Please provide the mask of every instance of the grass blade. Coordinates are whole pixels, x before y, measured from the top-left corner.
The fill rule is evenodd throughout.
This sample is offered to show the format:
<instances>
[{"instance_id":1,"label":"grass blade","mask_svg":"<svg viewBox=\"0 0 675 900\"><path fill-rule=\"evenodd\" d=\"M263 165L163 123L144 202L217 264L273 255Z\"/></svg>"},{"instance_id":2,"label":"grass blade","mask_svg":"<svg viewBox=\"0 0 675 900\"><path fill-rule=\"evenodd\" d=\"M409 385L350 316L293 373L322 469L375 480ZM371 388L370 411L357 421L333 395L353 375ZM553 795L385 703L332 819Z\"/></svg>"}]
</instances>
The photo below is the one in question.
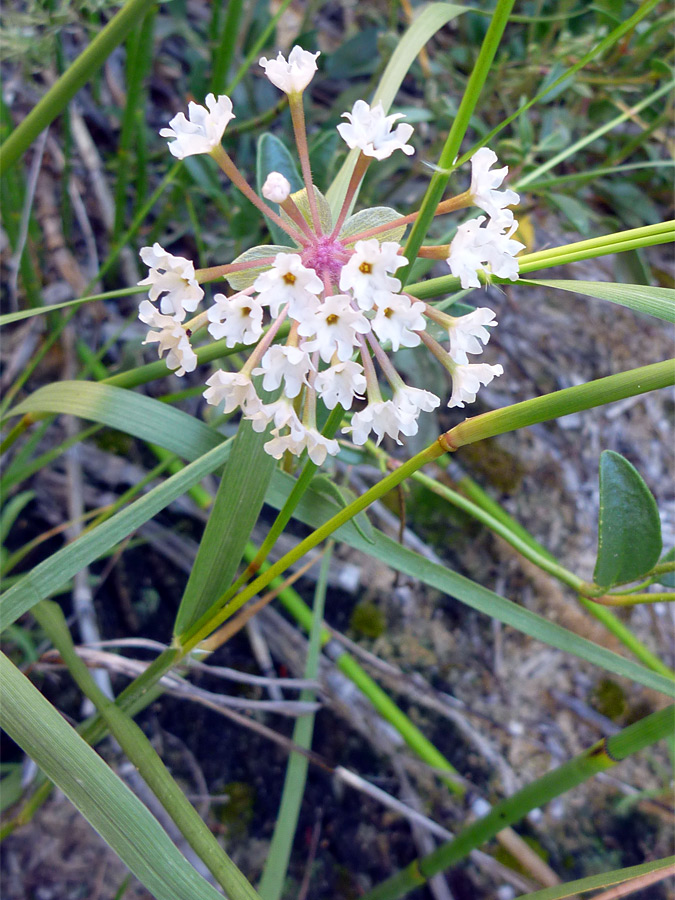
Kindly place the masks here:
<instances>
[{"instance_id":1,"label":"grass blade","mask_svg":"<svg viewBox=\"0 0 675 900\"><path fill-rule=\"evenodd\" d=\"M254 432L250 422L242 422L239 426L212 510L181 603L175 623L175 633L180 635L203 615L231 584L253 527L261 510L268 484L277 461L262 449L268 435Z\"/></svg>"},{"instance_id":2,"label":"grass blade","mask_svg":"<svg viewBox=\"0 0 675 900\"><path fill-rule=\"evenodd\" d=\"M82 381L67 381L50 384L40 388L11 410L8 415L17 415L55 413L68 414L103 424L148 442L157 444L184 458L193 460L218 445L222 440L222 436L194 417L155 399L107 384Z\"/></svg>"},{"instance_id":3,"label":"grass blade","mask_svg":"<svg viewBox=\"0 0 675 900\"><path fill-rule=\"evenodd\" d=\"M639 865L590 876L561 885L547 888L519 897L518 900L562 900L593 889L608 887L625 883L644 875L661 873L661 877L665 877L669 874L674 874L675 856L671 856L663 859L652 861ZM669 868L673 872L668 872Z\"/></svg>"},{"instance_id":4,"label":"grass blade","mask_svg":"<svg viewBox=\"0 0 675 900\"><path fill-rule=\"evenodd\" d=\"M99 33L90 44L15 129L0 147L0 169L4 174L9 170L37 137L62 111L76 93L103 64L112 51L123 41L126 36L143 18L155 0L127 0L127 2Z\"/></svg>"},{"instance_id":5,"label":"grass blade","mask_svg":"<svg viewBox=\"0 0 675 900\"><path fill-rule=\"evenodd\" d=\"M2 687L2 701L0 705L0 721L2 727L64 793L155 897L159 900L193 900L198 897L208 900L222 900L222 896L185 860L157 821L142 803L31 683L4 655L0 653L0 683Z\"/></svg>"},{"instance_id":6,"label":"grass blade","mask_svg":"<svg viewBox=\"0 0 675 900\"><path fill-rule=\"evenodd\" d=\"M641 285L567 280L522 280L518 283L562 290L606 300L642 313L659 318L667 322L675 324L675 289Z\"/></svg>"},{"instance_id":7,"label":"grass blade","mask_svg":"<svg viewBox=\"0 0 675 900\"><path fill-rule=\"evenodd\" d=\"M411 65L427 42L446 24L468 9L467 7L446 3L432 3L421 11L399 41L373 96L372 103L381 101L387 113ZM338 216L359 152L355 150L349 153L326 195L334 215Z\"/></svg>"},{"instance_id":8,"label":"grass blade","mask_svg":"<svg viewBox=\"0 0 675 900\"><path fill-rule=\"evenodd\" d=\"M0 632L39 601L48 598L63 588L78 571L95 560L152 518L170 503L223 464L230 453L231 445L229 441L220 444L183 469L180 473L171 477L101 525L55 553L34 568L0 597Z\"/></svg>"},{"instance_id":9,"label":"grass blade","mask_svg":"<svg viewBox=\"0 0 675 900\"><path fill-rule=\"evenodd\" d=\"M585 752L533 782L493 807L490 813L461 831L454 840L441 846L430 855L414 862L367 894L362 900L396 900L412 889L423 885L429 878L464 858L470 851L479 847L507 825L520 821L528 812L581 784L597 773L613 768L618 762L672 734L675 727L675 705L649 716L594 745Z\"/></svg>"},{"instance_id":10,"label":"grass blade","mask_svg":"<svg viewBox=\"0 0 675 900\"><path fill-rule=\"evenodd\" d=\"M284 884L304 792L309 761L307 757L293 751L289 757L280 806L268 855L259 887L259 892L263 900L280 900ZM310 634L304 678L310 680L317 680L323 627L322 627L329 569L332 556L332 546L330 542L324 554L315 592ZM311 749L315 715L311 713L298 719L294 727L292 739L296 745L306 750ZM313 690L303 690L299 700L310 702L316 698Z\"/></svg>"}]
</instances>

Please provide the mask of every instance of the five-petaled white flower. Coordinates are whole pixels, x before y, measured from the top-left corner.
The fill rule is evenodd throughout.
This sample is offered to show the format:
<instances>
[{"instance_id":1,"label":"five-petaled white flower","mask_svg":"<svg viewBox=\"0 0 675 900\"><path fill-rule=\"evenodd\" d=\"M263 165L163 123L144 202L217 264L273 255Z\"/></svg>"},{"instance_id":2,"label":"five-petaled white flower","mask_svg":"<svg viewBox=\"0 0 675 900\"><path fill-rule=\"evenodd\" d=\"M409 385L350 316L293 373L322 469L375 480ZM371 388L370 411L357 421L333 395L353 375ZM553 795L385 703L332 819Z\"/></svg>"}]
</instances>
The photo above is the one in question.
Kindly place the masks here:
<instances>
[{"instance_id":1,"label":"five-petaled white flower","mask_svg":"<svg viewBox=\"0 0 675 900\"><path fill-rule=\"evenodd\" d=\"M197 282L193 263L185 258L175 256L169 253L157 242L151 247L143 247L139 253L143 261L150 269L148 276L137 284L144 286L149 285L149 298L153 302L160 298L160 309L162 313L174 316L178 321L183 321L187 311L194 311L205 293Z\"/></svg>"},{"instance_id":2,"label":"five-petaled white flower","mask_svg":"<svg viewBox=\"0 0 675 900\"><path fill-rule=\"evenodd\" d=\"M342 268L339 283L340 290L344 291L351 290L359 306L364 310L372 309L375 299L375 293L381 291L398 292L401 288L401 282L391 274L409 261L399 254L400 245L394 241L380 243L375 239L356 241L353 254Z\"/></svg>"},{"instance_id":3,"label":"five-petaled white flower","mask_svg":"<svg viewBox=\"0 0 675 900\"><path fill-rule=\"evenodd\" d=\"M175 371L176 376L182 376L196 368L198 358L192 349L188 336L179 319L173 316L162 315L149 300L143 300L139 307L139 319L152 328L160 329L156 331L149 331L143 344L158 342L158 353L160 357L167 352L166 363L168 368Z\"/></svg>"},{"instance_id":4,"label":"five-petaled white flower","mask_svg":"<svg viewBox=\"0 0 675 900\"><path fill-rule=\"evenodd\" d=\"M333 295L326 298L313 315L302 320L298 327L298 333L305 337L314 336L312 340L303 342L303 346L309 353L318 350L323 362L329 362L335 353L340 361L346 361L351 357L357 342L356 335L369 333L372 327L361 311L352 307L349 295Z\"/></svg>"},{"instance_id":5,"label":"five-petaled white flower","mask_svg":"<svg viewBox=\"0 0 675 900\"><path fill-rule=\"evenodd\" d=\"M520 198L516 192L509 189L502 191L497 190L508 173L508 166L490 172L490 167L497 162L497 155L487 147L482 147L471 158L472 173L470 191L473 203L494 218L510 224L513 219L513 212L505 207L517 204Z\"/></svg>"},{"instance_id":6,"label":"five-petaled white flower","mask_svg":"<svg viewBox=\"0 0 675 900\"><path fill-rule=\"evenodd\" d=\"M312 53L294 45L288 57L287 61L280 51L276 59L261 58L259 64L264 68L266 77L278 88L288 94L300 93L308 86L317 70L316 60L320 53Z\"/></svg>"},{"instance_id":7,"label":"five-petaled white flower","mask_svg":"<svg viewBox=\"0 0 675 900\"><path fill-rule=\"evenodd\" d=\"M485 228L488 238L483 248L484 259L490 270L495 276L513 281L518 280L519 263L515 256L519 252L525 248L524 244L512 238L519 225L515 220L511 221L490 219Z\"/></svg>"},{"instance_id":8,"label":"five-petaled white flower","mask_svg":"<svg viewBox=\"0 0 675 900\"><path fill-rule=\"evenodd\" d=\"M511 238L518 226L517 221L490 219L485 227L481 227L486 218L481 216L460 225L451 243L447 261L453 275L459 277L463 289L481 286L477 273L481 271L514 281L518 278L519 264L514 255L524 248L523 244Z\"/></svg>"},{"instance_id":9,"label":"five-petaled white flower","mask_svg":"<svg viewBox=\"0 0 675 900\"><path fill-rule=\"evenodd\" d=\"M290 398L297 397L304 385L308 384L307 376L312 367L309 355L305 350L298 347L273 345L264 355L260 367L253 370L254 375L264 375L263 382L263 389L271 392L281 386L282 379L285 383L285 395Z\"/></svg>"},{"instance_id":10,"label":"five-petaled white flower","mask_svg":"<svg viewBox=\"0 0 675 900\"><path fill-rule=\"evenodd\" d=\"M396 150L400 149L407 155L414 154L414 148L407 143L414 130L410 124L400 124L393 130L394 123L404 114L394 114L386 116L382 103L378 102L372 109L364 100L356 100L351 113L343 113L342 117L347 118L350 122L338 125L337 129L343 139L351 149L359 148L364 155L380 160L387 158Z\"/></svg>"},{"instance_id":11,"label":"five-petaled white flower","mask_svg":"<svg viewBox=\"0 0 675 900\"><path fill-rule=\"evenodd\" d=\"M503 366L483 364L463 364L453 367L452 374L452 394L447 407L464 407L465 403L474 403L480 386L489 384L495 377L503 374Z\"/></svg>"},{"instance_id":12,"label":"five-petaled white flower","mask_svg":"<svg viewBox=\"0 0 675 900\"><path fill-rule=\"evenodd\" d=\"M216 98L212 92L206 96L206 108L191 101L188 105L188 118L181 112L171 119L168 128L160 129L160 136L175 139L168 145L171 153L178 159L183 159L188 156L212 152L221 142L223 134L229 122L234 118L231 101L226 95L221 95Z\"/></svg>"},{"instance_id":13,"label":"five-petaled white flower","mask_svg":"<svg viewBox=\"0 0 675 900\"><path fill-rule=\"evenodd\" d=\"M448 317L450 320L447 325L450 342L450 355L455 362L462 364L468 363L467 354L477 354L482 352L483 346L488 343L490 336L487 326L492 327L497 325L495 314L491 309L482 307L466 315L459 317Z\"/></svg>"},{"instance_id":14,"label":"five-petaled white flower","mask_svg":"<svg viewBox=\"0 0 675 900\"><path fill-rule=\"evenodd\" d=\"M371 431L376 433L378 446L385 434L401 444L399 435L411 436L417 433L418 427L416 416L411 412L396 405L393 400L370 402L364 409L359 411L354 414L350 425L342 429L343 433L351 434L352 441L358 445L364 445Z\"/></svg>"},{"instance_id":15,"label":"five-petaled white flower","mask_svg":"<svg viewBox=\"0 0 675 900\"><path fill-rule=\"evenodd\" d=\"M267 177L262 188L262 195L266 200L280 204L284 202L289 196L291 192L291 186L289 181L282 173L276 172L271 172Z\"/></svg>"},{"instance_id":16,"label":"five-petaled white flower","mask_svg":"<svg viewBox=\"0 0 675 900\"><path fill-rule=\"evenodd\" d=\"M206 382L209 387L204 393L204 397L208 404L217 406L224 401L224 412L229 413L240 407L249 414L253 414L262 404L258 397L254 386L249 375L243 371L237 372L226 372L218 369Z\"/></svg>"},{"instance_id":17,"label":"five-petaled white flower","mask_svg":"<svg viewBox=\"0 0 675 900\"><path fill-rule=\"evenodd\" d=\"M311 314L320 306L317 296L325 289L323 283L314 270L303 266L300 255L291 253L278 253L275 258L272 267L258 276L252 287L259 292L258 301L263 305L268 305L272 316L276 317L279 313L280 308L288 303L290 316L298 321Z\"/></svg>"},{"instance_id":18,"label":"five-petaled white flower","mask_svg":"<svg viewBox=\"0 0 675 900\"><path fill-rule=\"evenodd\" d=\"M357 362L348 360L343 362L338 362L318 373L314 381L314 387L327 408L333 410L338 403L346 410L350 409L355 396L362 396L365 392L367 383L363 371L363 367Z\"/></svg>"},{"instance_id":19,"label":"five-petaled white flower","mask_svg":"<svg viewBox=\"0 0 675 900\"><path fill-rule=\"evenodd\" d=\"M405 385L395 388L394 392L393 401L399 410L408 415L412 414L416 419L421 412L431 412L440 405L440 398L431 392Z\"/></svg>"},{"instance_id":20,"label":"five-petaled white flower","mask_svg":"<svg viewBox=\"0 0 675 900\"><path fill-rule=\"evenodd\" d=\"M420 337L416 332L425 330L426 322L422 314L425 307L423 302L411 302L409 296L383 293L376 296L377 312L371 322L372 328L381 342L391 341L392 350L396 351L401 347L414 347L419 345Z\"/></svg>"},{"instance_id":21,"label":"five-petaled white flower","mask_svg":"<svg viewBox=\"0 0 675 900\"><path fill-rule=\"evenodd\" d=\"M216 340L226 338L226 347L230 348L240 344L250 345L257 342L263 332L263 308L257 300L243 292L227 297L220 293L214 294L214 305L206 312L210 323L207 330Z\"/></svg>"}]
</instances>

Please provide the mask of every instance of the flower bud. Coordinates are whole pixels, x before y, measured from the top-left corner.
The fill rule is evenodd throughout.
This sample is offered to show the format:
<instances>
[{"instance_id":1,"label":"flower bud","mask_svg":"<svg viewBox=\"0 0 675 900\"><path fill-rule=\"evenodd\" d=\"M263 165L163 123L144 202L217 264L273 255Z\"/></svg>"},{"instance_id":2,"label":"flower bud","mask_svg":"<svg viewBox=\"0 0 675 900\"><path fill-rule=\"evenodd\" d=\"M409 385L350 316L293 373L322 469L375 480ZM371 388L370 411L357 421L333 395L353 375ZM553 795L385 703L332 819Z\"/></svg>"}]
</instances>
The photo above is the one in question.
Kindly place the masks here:
<instances>
[{"instance_id":1,"label":"flower bud","mask_svg":"<svg viewBox=\"0 0 675 900\"><path fill-rule=\"evenodd\" d=\"M290 194L291 190L291 186L288 180L279 172L271 172L268 176L262 188L262 195L266 200L280 204L284 202Z\"/></svg>"}]
</instances>

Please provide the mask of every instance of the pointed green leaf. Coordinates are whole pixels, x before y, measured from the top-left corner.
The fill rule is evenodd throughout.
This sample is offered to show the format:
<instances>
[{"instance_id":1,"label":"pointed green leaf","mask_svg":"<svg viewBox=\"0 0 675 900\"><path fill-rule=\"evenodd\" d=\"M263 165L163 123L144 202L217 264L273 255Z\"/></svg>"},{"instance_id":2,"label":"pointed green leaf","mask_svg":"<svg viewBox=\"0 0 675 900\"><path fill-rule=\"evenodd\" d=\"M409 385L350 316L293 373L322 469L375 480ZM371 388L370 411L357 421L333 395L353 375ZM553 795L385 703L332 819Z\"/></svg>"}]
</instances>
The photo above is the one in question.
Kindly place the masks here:
<instances>
[{"instance_id":1,"label":"pointed green leaf","mask_svg":"<svg viewBox=\"0 0 675 900\"><path fill-rule=\"evenodd\" d=\"M249 262L254 260L274 258L279 253L289 253L289 245L273 244L257 246L246 250L232 262L236 263ZM234 290L242 290L252 285L260 274L268 269L272 265L268 262L259 267L246 269L226 276L226 280Z\"/></svg>"},{"instance_id":2,"label":"pointed green leaf","mask_svg":"<svg viewBox=\"0 0 675 900\"><path fill-rule=\"evenodd\" d=\"M339 236L343 241L347 238L401 218L401 214L392 208L384 207L374 207L359 211L346 219ZM374 236L380 244L385 241L400 242L406 229L406 225L400 225Z\"/></svg>"},{"instance_id":3,"label":"pointed green leaf","mask_svg":"<svg viewBox=\"0 0 675 900\"><path fill-rule=\"evenodd\" d=\"M675 289L635 284L624 284L569 280L528 280L520 279L519 284L534 285L568 291L609 301L648 315L656 317L671 323L675 323Z\"/></svg>"},{"instance_id":4,"label":"pointed green leaf","mask_svg":"<svg viewBox=\"0 0 675 900\"><path fill-rule=\"evenodd\" d=\"M45 773L64 793L154 896L160 900L222 900L222 896L189 864L148 809L28 680L4 655L0 654L2 701L0 705L0 722L3 728L31 757Z\"/></svg>"},{"instance_id":5,"label":"pointed green leaf","mask_svg":"<svg viewBox=\"0 0 675 900\"><path fill-rule=\"evenodd\" d=\"M133 532L210 473L218 469L227 458L231 449L231 440L220 444L201 457L93 530L85 533L75 541L67 545L36 566L0 597L0 632L39 601L59 592L77 572L98 558Z\"/></svg>"},{"instance_id":6,"label":"pointed green leaf","mask_svg":"<svg viewBox=\"0 0 675 900\"><path fill-rule=\"evenodd\" d=\"M638 865L590 876L560 885L557 885L520 896L517 900L560 900L576 896L581 892L623 884L644 875L675 868L675 855L663 859L655 860Z\"/></svg>"},{"instance_id":7,"label":"pointed green leaf","mask_svg":"<svg viewBox=\"0 0 675 900\"><path fill-rule=\"evenodd\" d=\"M447 594L470 607L557 649L576 656L615 674L623 676L675 698L675 687L672 680L572 632L553 622L443 566L427 559L373 528L375 543L371 544L360 535L352 520L335 531L335 538L395 569ZM296 508L294 517L316 529L334 515L340 507L310 488ZM265 501L276 508L281 508L294 483L289 475L278 470L274 473Z\"/></svg>"},{"instance_id":8,"label":"pointed green leaf","mask_svg":"<svg viewBox=\"0 0 675 900\"><path fill-rule=\"evenodd\" d=\"M157 400L125 389L98 382L67 381L53 383L40 388L11 410L6 416L21 415L27 413L63 413L104 424L133 436L159 445L184 458L193 459L222 442L222 436L194 417Z\"/></svg>"},{"instance_id":9,"label":"pointed green leaf","mask_svg":"<svg viewBox=\"0 0 675 900\"><path fill-rule=\"evenodd\" d=\"M595 583L602 588L633 581L645 574L657 563L662 549L661 527L656 501L642 478L633 465L618 453L607 450L601 454L600 469L600 501L598 535L598 553L594 576Z\"/></svg>"},{"instance_id":10,"label":"pointed green leaf","mask_svg":"<svg viewBox=\"0 0 675 900\"><path fill-rule=\"evenodd\" d=\"M207 611L210 606L224 593L231 583L263 504L269 480L276 463L275 459L265 452L263 445L269 435L254 432L250 422L244 420L240 425L221 482L176 619L175 634L182 634Z\"/></svg>"},{"instance_id":11,"label":"pointed green leaf","mask_svg":"<svg viewBox=\"0 0 675 900\"><path fill-rule=\"evenodd\" d=\"M325 197L318 188L314 185L314 192L317 203L317 209L321 228L324 234L330 234L333 229L333 220L330 207ZM307 223L312 227L312 216L308 198L307 190L303 187L301 190L291 194L291 198ZM291 218L281 209L280 215L287 223L292 224Z\"/></svg>"}]
</instances>

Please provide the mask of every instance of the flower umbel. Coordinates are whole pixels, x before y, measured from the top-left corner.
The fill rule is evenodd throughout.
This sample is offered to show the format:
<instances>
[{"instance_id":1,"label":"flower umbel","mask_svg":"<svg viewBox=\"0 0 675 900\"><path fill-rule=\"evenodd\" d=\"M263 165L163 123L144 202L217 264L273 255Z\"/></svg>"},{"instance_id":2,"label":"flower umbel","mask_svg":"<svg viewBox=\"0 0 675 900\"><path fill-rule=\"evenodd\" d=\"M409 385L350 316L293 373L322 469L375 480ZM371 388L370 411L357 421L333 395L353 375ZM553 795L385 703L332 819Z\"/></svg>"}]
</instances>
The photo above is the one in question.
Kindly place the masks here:
<instances>
[{"instance_id":1,"label":"flower umbel","mask_svg":"<svg viewBox=\"0 0 675 900\"><path fill-rule=\"evenodd\" d=\"M360 150L342 205L336 216L311 180L301 95L316 73L318 55L295 46L287 57L259 60L269 80L288 95L305 189L292 194L289 181L281 172L269 172L258 196L219 144L233 113L230 98L208 94L205 107L190 102L188 119L180 112L160 134L170 139L169 149L176 158L207 152L251 201L289 235L293 245L254 247L232 263L196 271L189 260L168 253L157 243L140 251L150 273L141 283L149 287L149 299L140 303L139 318L151 328L145 342L156 342L170 369L181 375L196 369L197 357L189 342L193 331L208 324L209 335L229 349L254 347L240 371L216 370L206 381L205 401L230 413L239 410L257 432L271 431L264 449L275 458L306 453L317 466L340 450L337 440L317 428L317 404L347 412L360 402L343 431L359 446L373 433L378 442L417 434L419 414L435 410L442 400L430 391L405 384L387 351L426 346L452 377L451 408L475 401L478 390L503 372L502 366L468 362L470 357L481 353L496 322L495 312L485 307L455 318L407 294L396 272L408 264L399 241L415 214L403 218L392 209L382 207L347 217L361 181L371 161L387 159L398 149L411 156L412 125L398 122L402 114L388 114L381 102L372 107L359 99L337 129L350 148ZM516 255L524 246L513 237L518 225L508 207L520 201L515 191L500 190L508 168L493 169L498 157L486 147L473 155L470 190L439 205L437 215L473 203L486 214L460 225L451 246L419 254L446 259L464 289L481 286L479 275L514 280L519 276ZM204 294L200 283L225 277L236 292L215 294L213 306L185 324L186 313L195 311ZM446 350L427 329L429 322L445 331L450 346ZM278 392L274 402L264 402L258 391ZM266 202L278 204L279 215ZM384 397L379 378L387 384Z\"/></svg>"}]
</instances>

